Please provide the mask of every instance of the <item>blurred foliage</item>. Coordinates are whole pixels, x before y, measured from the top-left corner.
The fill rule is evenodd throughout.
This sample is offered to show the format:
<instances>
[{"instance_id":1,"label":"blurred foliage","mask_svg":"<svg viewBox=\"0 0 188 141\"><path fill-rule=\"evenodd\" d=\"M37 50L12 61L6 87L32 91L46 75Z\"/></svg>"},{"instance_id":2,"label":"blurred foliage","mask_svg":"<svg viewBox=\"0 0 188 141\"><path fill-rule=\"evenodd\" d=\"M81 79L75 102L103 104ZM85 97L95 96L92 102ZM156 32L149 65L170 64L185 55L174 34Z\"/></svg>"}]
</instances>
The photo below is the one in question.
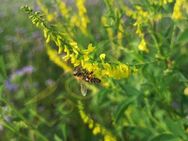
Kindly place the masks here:
<instances>
[{"instance_id":1,"label":"blurred foliage","mask_svg":"<svg viewBox=\"0 0 188 141\"><path fill-rule=\"evenodd\" d=\"M0 111L0 140L8 140L12 141L16 140L49 141L96 141L100 140L111 141L188 141L188 135L188 46L188 2L185 0L142 0L128 1L119 0L89 1L79 0L71 1L53 0L55 1L45 0L30 1L22 0L2 0L0 7ZM75 66L80 66L90 72L94 72L94 76L101 79L101 84L92 84L76 80L72 73ZM87 88L87 96L82 96L80 85ZM36 28L42 29L42 33ZM21 11L20 6L24 6Z\"/></svg>"}]
</instances>

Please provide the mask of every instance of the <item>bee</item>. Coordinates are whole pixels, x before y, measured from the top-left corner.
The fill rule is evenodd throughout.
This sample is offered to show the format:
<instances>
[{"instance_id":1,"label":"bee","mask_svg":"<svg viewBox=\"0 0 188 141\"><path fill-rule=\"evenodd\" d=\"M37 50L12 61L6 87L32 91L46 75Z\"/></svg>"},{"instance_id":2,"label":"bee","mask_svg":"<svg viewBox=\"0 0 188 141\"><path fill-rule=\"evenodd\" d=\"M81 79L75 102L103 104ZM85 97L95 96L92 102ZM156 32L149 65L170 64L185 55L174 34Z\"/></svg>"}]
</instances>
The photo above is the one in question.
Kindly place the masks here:
<instances>
[{"instance_id":1,"label":"bee","mask_svg":"<svg viewBox=\"0 0 188 141\"><path fill-rule=\"evenodd\" d=\"M79 66L80 67L76 67L73 72L73 75L79 78L80 79L84 80L85 82L94 83L100 83L101 81L101 80L95 77L94 78L93 71L91 72L86 71L88 70L83 69Z\"/></svg>"},{"instance_id":2,"label":"bee","mask_svg":"<svg viewBox=\"0 0 188 141\"><path fill-rule=\"evenodd\" d=\"M85 69L82 69L79 65L78 67L74 68L73 73L74 76L78 78L78 80L84 80L85 82L92 83L100 83L101 81L101 80L95 77L94 78L93 72L89 72ZM86 96L87 92L87 90L86 86L85 86L83 81L80 81L80 86L82 95L85 96Z\"/></svg>"},{"instance_id":3,"label":"bee","mask_svg":"<svg viewBox=\"0 0 188 141\"><path fill-rule=\"evenodd\" d=\"M101 81L101 80L93 76L93 72L86 72L86 76L84 78L85 81L91 83L100 83Z\"/></svg>"}]
</instances>

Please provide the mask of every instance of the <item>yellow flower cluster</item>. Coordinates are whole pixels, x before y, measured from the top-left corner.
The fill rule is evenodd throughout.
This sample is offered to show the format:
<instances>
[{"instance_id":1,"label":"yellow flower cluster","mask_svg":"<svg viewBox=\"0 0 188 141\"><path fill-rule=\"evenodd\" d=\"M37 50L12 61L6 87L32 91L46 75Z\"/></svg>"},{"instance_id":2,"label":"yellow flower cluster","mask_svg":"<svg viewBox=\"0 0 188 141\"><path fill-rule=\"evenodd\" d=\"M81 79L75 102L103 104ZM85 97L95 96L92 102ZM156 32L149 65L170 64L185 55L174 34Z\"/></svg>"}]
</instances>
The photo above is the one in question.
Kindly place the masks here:
<instances>
[{"instance_id":1,"label":"yellow flower cluster","mask_svg":"<svg viewBox=\"0 0 188 141\"><path fill-rule=\"evenodd\" d=\"M59 8L61 15L65 17L66 18L70 17L69 16L69 10L66 5L62 0L56 0L58 8Z\"/></svg>"},{"instance_id":2,"label":"yellow flower cluster","mask_svg":"<svg viewBox=\"0 0 188 141\"><path fill-rule=\"evenodd\" d=\"M145 52L149 52L148 48L146 46L146 42L144 38L142 37L141 41L138 47L139 50Z\"/></svg>"},{"instance_id":3,"label":"yellow flower cluster","mask_svg":"<svg viewBox=\"0 0 188 141\"><path fill-rule=\"evenodd\" d=\"M127 78L130 74L130 70L128 66L124 64L120 63L117 65L113 65L113 66L108 63L105 62L105 56L107 55L103 54L99 55L100 60L101 58L101 63L99 62L94 62L92 63L90 56L92 55L90 55L95 49L96 48L91 45L93 44L89 44L86 50L80 50L76 42L73 41L69 44L72 46L73 50L73 51L71 54L70 51L65 45L64 50L64 51L66 54L67 55L62 58L66 61L70 59L72 64L75 66L75 67L80 65L83 68L91 72L92 70L96 76L100 78L101 77L105 77L105 76L114 78L118 79L123 78ZM78 58L79 54L83 56L84 57Z\"/></svg>"},{"instance_id":4,"label":"yellow flower cluster","mask_svg":"<svg viewBox=\"0 0 188 141\"><path fill-rule=\"evenodd\" d=\"M96 135L100 134L103 135L104 139L104 141L117 141L116 137L113 136L108 130L98 123L97 123L86 114L84 110L83 104L79 101L78 103L78 107L81 118L82 119L84 123L88 125L89 129L91 129L93 134Z\"/></svg>"},{"instance_id":5,"label":"yellow flower cluster","mask_svg":"<svg viewBox=\"0 0 188 141\"><path fill-rule=\"evenodd\" d=\"M141 51L148 53L149 51L149 49L147 47L146 40L145 42L144 34L142 30L142 26L146 23L148 23L152 16L151 14L146 11L143 10L142 7L138 6L135 6L135 9L137 10L134 11L129 8L130 7L125 6L125 9L124 9L127 16L129 16L136 20L134 24L134 25L136 28L136 33L140 38L141 40L138 46L138 49Z\"/></svg>"},{"instance_id":6,"label":"yellow flower cluster","mask_svg":"<svg viewBox=\"0 0 188 141\"><path fill-rule=\"evenodd\" d=\"M56 42L55 43L58 48L58 53L61 54L65 54L62 58L61 56L61 61L64 62L70 61L73 65L74 67L79 66L89 71L93 71L95 76L100 78L103 77L109 77L117 79L123 78L127 78L130 74L130 69L128 65L120 63L116 64L111 64L105 61L105 54L99 54L98 58L100 58L100 60L93 60L92 57L92 53L95 52L95 47L91 44L88 45L86 49L82 49L81 50L82 46L78 45L76 41L73 40L70 36L65 33L60 32L56 30L57 29L50 26L49 26L43 18L41 18L40 13L36 12L33 12L32 8L26 7L25 6L25 10L29 15L29 17L35 25L43 30L44 36L46 40L46 43L52 42ZM56 54L52 55L52 50L49 54L50 58L57 64L62 67L64 66L60 63L60 62L59 58L55 59Z\"/></svg>"},{"instance_id":7,"label":"yellow flower cluster","mask_svg":"<svg viewBox=\"0 0 188 141\"><path fill-rule=\"evenodd\" d=\"M87 34L87 26L89 22L89 19L87 15L87 11L85 5L84 6L85 0L76 0L76 5L78 10L78 14L75 15L71 17L71 22L72 24L77 26L82 32L82 33Z\"/></svg>"},{"instance_id":8,"label":"yellow flower cluster","mask_svg":"<svg viewBox=\"0 0 188 141\"><path fill-rule=\"evenodd\" d=\"M177 20L179 20L183 18L182 8L183 10L183 8L188 6L188 2L185 1L187 0L176 0L176 2L174 6L174 9L172 15L172 19Z\"/></svg>"}]
</instances>

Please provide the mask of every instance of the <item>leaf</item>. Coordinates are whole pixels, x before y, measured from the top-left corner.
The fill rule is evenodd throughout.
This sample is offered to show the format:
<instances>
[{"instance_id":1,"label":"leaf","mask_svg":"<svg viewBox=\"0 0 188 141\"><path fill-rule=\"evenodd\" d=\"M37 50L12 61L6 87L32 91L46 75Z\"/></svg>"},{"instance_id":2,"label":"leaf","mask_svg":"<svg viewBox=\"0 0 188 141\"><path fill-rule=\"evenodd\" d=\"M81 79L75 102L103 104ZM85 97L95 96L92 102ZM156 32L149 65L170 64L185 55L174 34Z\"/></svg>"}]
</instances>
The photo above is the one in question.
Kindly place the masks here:
<instances>
[{"instance_id":1,"label":"leaf","mask_svg":"<svg viewBox=\"0 0 188 141\"><path fill-rule=\"evenodd\" d=\"M188 42L188 28L186 29L179 35L178 40L180 42L184 42L184 43Z\"/></svg>"},{"instance_id":2,"label":"leaf","mask_svg":"<svg viewBox=\"0 0 188 141\"><path fill-rule=\"evenodd\" d=\"M173 133L173 135L180 137L186 138L186 137L183 125L183 121L181 120L175 120L169 119L165 121L169 130L169 131Z\"/></svg>"},{"instance_id":3,"label":"leaf","mask_svg":"<svg viewBox=\"0 0 188 141\"><path fill-rule=\"evenodd\" d=\"M140 94L140 92L136 89L130 86L126 86L125 89L126 92L127 90L127 93L132 95L132 96L123 100L124 101L120 103L117 108L115 112L115 118L114 122L117 123L123 114L126 109L127 109L129 105L135 101Z\"/></svg>"},{"instance_id":4,"label":"leaf","mask_svg":"<svg viewBox=\"0 0 188 141\"><path fill-rule=\"evenodd\" d=\"M179 139L173 135L168 133L164 133L160 134L154 137L150 140L148 141L180 141L180 139Z\"/></svg>"}]
</instances>

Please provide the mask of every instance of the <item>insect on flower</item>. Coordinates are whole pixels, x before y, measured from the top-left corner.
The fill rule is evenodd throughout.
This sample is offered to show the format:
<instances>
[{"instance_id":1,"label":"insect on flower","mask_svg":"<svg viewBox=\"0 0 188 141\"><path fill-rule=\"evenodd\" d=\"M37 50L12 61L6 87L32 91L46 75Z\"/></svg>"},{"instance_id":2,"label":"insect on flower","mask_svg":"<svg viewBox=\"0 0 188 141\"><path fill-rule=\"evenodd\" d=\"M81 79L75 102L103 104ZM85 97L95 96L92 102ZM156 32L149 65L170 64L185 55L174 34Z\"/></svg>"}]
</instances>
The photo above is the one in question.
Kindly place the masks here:
<instances>
[{"instance_id":1,"label":"insect on flower","mask_svg":"<svg viewBox=\"0 0 188 141\"><path fill-rule=\"evenodd\" d=\"M85 82L94 83L100 83L101 81L101 80L95 77L94 78L93 71L91 72L86 71L88 70L83 69L79 66L80 67L76 67L73 72L74 77L75 76L79 78L78 79L84 80Z\"/></svg>"},{"instance_id":2,"label":"insect on flower","mask_svg":"<svg viewBox=\"0 0 188 141\"><path fill-rule=\"evenodd\" d=\"M92 83L100 83L101 81L101 80L95 77L94 78L93 72L88 72L87 70L83 69L79 66L75 68L74 67L73 74L78 80L82 80L80 81L81 91L81 92L83 96L86 96L87 92L87 88L86 87L82 81L83 79L85 82Z\"/></svg>"}]
</instances>

